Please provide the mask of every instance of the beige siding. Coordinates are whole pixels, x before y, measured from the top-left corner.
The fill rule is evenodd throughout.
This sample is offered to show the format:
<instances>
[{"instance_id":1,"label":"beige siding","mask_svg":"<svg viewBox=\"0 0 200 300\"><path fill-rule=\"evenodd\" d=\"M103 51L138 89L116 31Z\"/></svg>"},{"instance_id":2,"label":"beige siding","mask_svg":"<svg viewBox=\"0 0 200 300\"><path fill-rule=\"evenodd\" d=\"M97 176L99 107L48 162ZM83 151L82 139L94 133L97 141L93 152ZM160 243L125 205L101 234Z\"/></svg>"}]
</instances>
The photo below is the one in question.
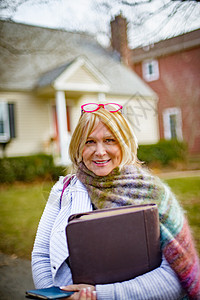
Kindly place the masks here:
<instances>
[{"instance_id":1,"label":"beige siding","mask_svg":"<svg viewBox=\"0 0 200 300\"><path fill-rule=\"evenodd\" d=\"M4 101L12 103L15 103L15 107L16 109L15 114L16 132L16 136L6 148L6 155L11 156L26 155L41 152L43 152L46 144L52 133L50 123L52 122L51 117L51 108L48 100L38 99L30 94L12 93L5 93L0 95L0 101Z\"/></svg>"},{"instance_id":2,"label":"beige siding","mask_svg":"<svg viewBox=\"0 0 200 300\"><path fill-rule=\"evenodd\" d=\"M141 97L133 97L107 96L107 102L115 102L120 104L127 108L128 115L126 115L129 121L133 128L139 144L153 144L158 142L160 138L159 135L158 119L157 104L157 99L153 98ZM126 109L125 112L126 114Z\"/></svg>"},{"instance_id":3,"label":"beige siding","mask_svg":"<svg viewBox=\"0 0 200 300\"><path fill-rule=\"evenodd\" d=\"M158 120L157 107L156 103L158 103L154 100L149 100L151 99L145 100L145 99L138 101L137 99L131 101L130 105L132 108L127 116L128 120L129 118L130 123L133 127L135 133L139 144L153 144L158 142L159 140Z\"/></svg>"},{"instance_id":4,"label":"beige siding","mask_svg":"<svg viewBox=\"0 0 200 300\"><path fill-rule=\"evenodd\" d=\"M84 65L80 67L73 75L68 78L67 83L74 83L79 84L77 83L86 84L92 84L92 83L96 84L100 84L99 80L97 80L93 74L84 66Z\"/></svg>"}]
</instances>

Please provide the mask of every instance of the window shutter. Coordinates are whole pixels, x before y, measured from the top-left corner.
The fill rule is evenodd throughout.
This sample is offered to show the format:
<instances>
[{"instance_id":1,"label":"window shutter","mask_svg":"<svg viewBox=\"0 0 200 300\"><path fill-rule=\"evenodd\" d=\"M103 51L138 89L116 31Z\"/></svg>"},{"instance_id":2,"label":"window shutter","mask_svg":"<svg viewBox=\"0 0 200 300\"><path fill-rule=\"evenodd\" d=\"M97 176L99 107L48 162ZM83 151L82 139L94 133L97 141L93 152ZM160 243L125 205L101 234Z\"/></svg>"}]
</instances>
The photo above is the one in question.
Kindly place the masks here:
<instances>
[{"instance_id":1,"label":"window shutter","mask_svg":"<svg viewBox=\"0 0 200 300\"><path fill-rule=\"evenodd\" d=\"M15 104L11 103L8 104L9 118L10 134L10 138L15 138L16 136L15 118Z\"/></svg>"}]
</instances>

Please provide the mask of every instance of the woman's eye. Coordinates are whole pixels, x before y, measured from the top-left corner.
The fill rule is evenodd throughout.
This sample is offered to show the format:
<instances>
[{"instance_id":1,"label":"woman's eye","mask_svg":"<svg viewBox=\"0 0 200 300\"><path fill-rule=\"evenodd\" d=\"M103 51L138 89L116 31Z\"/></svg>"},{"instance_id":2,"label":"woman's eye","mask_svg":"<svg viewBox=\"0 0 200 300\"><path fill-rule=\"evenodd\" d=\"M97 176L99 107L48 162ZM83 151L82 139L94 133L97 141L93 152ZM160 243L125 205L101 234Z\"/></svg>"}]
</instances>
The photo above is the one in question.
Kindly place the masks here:
<instances>
[{"instance_id":1,"label":"woman's eye","mask_svg":"<svg viewBox=\"0 0 200 300\"><path fill-rule=\"evenodd\" d=\"M87 139L86 144L93 144L94 142L94 140L88 140Z\"/></svg>"},{"instance_id":2,"label":"woman's eye","mask_svg":"<svg viewBox=\"0 0 200 300\"><path fill-rule=\"evenodd\" d=\"M105 140L107 141L105 142L110 143L115 143L116 142L114 138L109 138Z\"/></svg>"}]
</instances>

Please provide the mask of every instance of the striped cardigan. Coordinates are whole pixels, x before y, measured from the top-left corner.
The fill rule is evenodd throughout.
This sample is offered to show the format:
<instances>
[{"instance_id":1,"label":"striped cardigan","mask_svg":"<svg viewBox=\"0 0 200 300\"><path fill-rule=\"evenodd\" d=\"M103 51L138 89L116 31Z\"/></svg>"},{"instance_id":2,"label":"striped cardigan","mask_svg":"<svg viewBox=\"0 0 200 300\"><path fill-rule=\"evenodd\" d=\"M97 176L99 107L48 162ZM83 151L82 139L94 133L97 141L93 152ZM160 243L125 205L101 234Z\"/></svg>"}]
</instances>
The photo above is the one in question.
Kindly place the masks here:
<instances>
[{"instance_id":1,"label":"striped cardigan","mask_svg":"<svg viewBox=\"0 0 200 300\"><path fill-rule=\"evenodd\" d=\"M71 271L65 261L68 256L68 250L65 232L68 218L71 214L80 212L91 211L92 207L89 195L82 183L75 177L72 181L70 185L65 191L62 198L62 205L60 205L60 198L63 186L63 180L62 176L52 189L47 203L39 224L32 254L32 269L33 277L36 288L42 288L49 287L53 285L58 286L64 286L72 283ZM131 280L120 283L101 285L96 286L98 300L126 300L133 299L144 300L148 299L157 300L170 300L182 299L184 292L176 275L169 265L164 256L160 267L150 272Z\"/></svg>"}]
</instances>

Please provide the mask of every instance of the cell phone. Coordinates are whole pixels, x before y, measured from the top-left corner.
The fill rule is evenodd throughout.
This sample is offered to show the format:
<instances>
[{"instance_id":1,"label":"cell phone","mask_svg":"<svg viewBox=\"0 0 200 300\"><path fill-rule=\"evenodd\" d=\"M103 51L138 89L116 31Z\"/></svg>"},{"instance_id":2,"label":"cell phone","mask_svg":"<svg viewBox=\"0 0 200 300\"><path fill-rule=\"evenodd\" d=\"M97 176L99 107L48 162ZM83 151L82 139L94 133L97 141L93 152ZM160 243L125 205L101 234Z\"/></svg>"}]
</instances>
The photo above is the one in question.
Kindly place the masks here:
<instances>
[{"instance_id":1,"label":"cell phone","mask_svg":"<svg viewBox=\"0 0 200 300\"><path fill-rule=\"evenodd\" d=\"M58 287L55 287L54 285L54 287L39 289L30 290L26 291L26 296L27 298L36 299L59 299L66 298L72 295L75 292L71 292L62 290Z\"/></svg>"}]
</instances>

